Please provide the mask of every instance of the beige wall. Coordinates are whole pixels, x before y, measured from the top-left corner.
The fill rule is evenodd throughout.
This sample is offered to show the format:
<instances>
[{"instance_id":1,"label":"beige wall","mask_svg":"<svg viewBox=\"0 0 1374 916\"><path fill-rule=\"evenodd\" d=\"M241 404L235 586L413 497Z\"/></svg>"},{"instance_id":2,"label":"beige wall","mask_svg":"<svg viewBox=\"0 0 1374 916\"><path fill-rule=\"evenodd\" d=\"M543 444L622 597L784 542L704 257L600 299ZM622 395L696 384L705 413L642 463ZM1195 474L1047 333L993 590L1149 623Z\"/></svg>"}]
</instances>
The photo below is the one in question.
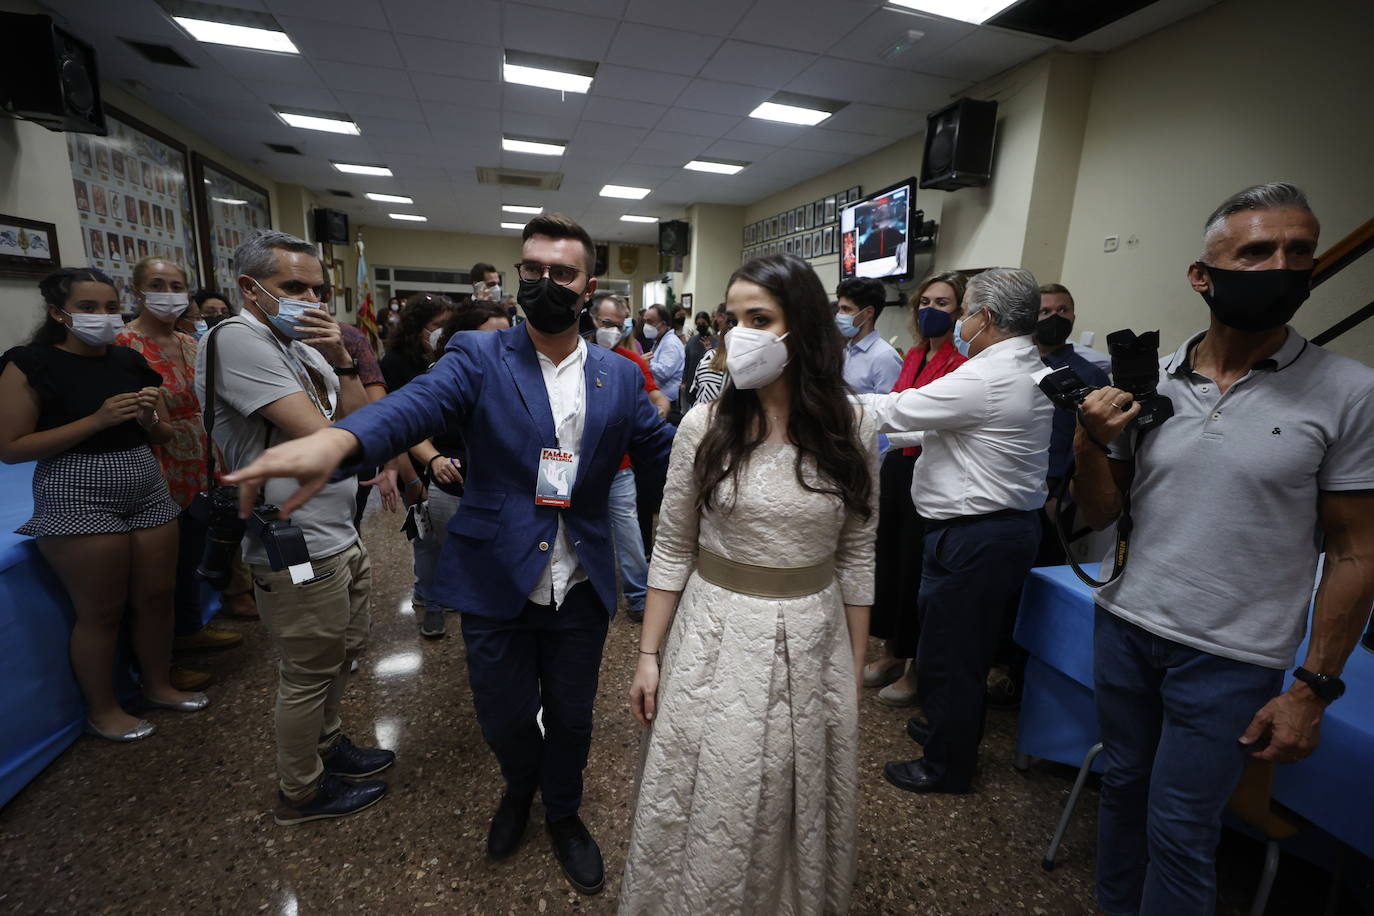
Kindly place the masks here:
<instances>
[{"instance_id":1,"label":"beige wall","mask_svg":"<svg viewBox=\"0 0 1374 916\"><path fill-rule=\"evenodd\" d=\"M1231 0L1104 56L1097 66L1061 278L1076 294L1080 327L1101 333L1129 326L1139 330L1162 328L1165 346L1174 347L1208 320L1205 304L1186 284L1184 270L1199 253L1202 224L1214 206L1232 192L1258 182L1287 178L1305 188L1323 225L1323 248L1374 215L1374 176L1368 152L1374 145L1368 77L1369 39L1374 33L1374 7L1345 0L1310 0L1299 15L1283 0ZM1374 258L1372 254L1315 292L1293 322L1299 331L1310 336L1374 299ZM1374 363L1374 324L1365 324L1332 344L1332 349ZM1120 236L1120 251L1103 253L1103 237Z\"/></svg>"},{"instance_id":2,"label":"beige wall","mask_svg":"<svg viewBox=\"0 0 1374 916\"><path fill-rule=\"evenodd\" d=\"M741 207L709 204L698 204L688 208L687 218L691 225L690 250L681 284L675 287L676 293L693 295L693 311L713 311L724 298L725 285L733 271L739 266L745 208Z\"/></svg>"}]
</instances>

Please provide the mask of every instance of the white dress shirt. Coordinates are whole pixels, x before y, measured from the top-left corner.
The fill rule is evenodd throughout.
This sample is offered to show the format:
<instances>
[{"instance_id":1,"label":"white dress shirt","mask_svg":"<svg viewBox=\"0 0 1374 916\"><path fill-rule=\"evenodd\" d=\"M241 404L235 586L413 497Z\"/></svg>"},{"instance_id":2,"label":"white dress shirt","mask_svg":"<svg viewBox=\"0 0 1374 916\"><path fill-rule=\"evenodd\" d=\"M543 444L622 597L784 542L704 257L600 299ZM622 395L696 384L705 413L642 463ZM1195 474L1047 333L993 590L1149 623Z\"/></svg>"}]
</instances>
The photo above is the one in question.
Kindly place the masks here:
<instances>
[{"instance_id":1,"label":"white dress shirt","mask_svg":"<svg viewBox=\"0 0 1374 916\"><path fill-rule=\"evenodd\" d=\"M579 338L576 350L556 365L545 354L536 352L552 412L559 449L576 453L579 463L589 457L580 453L584 424L586 342ZM588 578L581 564L560 513L558 531L549 562L528 599L535 604L561 606L571 588Z\"/></svg>"},{"instance_id":2,"label":"white dress shirt","mask_svg":"<svg viewBox=\"0 0 1374 916\"><path fill-rule=\"evenodd\" d=\"M1030 376L1045 367L1030 336L1020 336L993 344L952 372L922 387L884 395L862 395L857 399L874 414L879 432L894 434L923 431L920 441L923 450L912 480L912 498L919 516L935 520L982 515L1007 509L1030 511L1043 507L1046 497L1045 480L1054 407ZM893 446L914 441L893 435Z\"/></svg>"}]
</instances>

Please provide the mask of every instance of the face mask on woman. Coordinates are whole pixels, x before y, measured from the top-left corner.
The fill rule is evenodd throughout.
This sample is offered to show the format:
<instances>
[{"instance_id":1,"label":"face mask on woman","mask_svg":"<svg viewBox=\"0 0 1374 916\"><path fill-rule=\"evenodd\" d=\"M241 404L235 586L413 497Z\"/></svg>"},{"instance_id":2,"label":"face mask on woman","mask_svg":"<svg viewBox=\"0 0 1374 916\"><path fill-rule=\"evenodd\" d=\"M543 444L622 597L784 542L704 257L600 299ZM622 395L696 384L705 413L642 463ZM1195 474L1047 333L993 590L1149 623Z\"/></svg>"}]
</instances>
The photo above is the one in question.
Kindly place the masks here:
<instances>
[{"instance_id":1,"label":"face mask on woman","mask_svg":"<svg viewBox=\"0 0 1374 916\"><path fill-rule=\"evenodd\" d=\"M188 295L184 292L148 292L143 295L143 305L150 313L164 321L173 321L180 317L186 310L189 304Z\"/></svg>"},{"instance_id":2,"label":"face mask on woman","mask_svg":"<svg viewBox=\"0 0 1374 916\"><path fill-rule=\"evenodd\" d=\"M766 330L737 327L728 332L726 366L735 387L742 389L755 389L764 387L777 380L791 360L785 343L786 333L780 336Z\"/></svg>"},{"instance_id":3,"label":"face mask on woman","mask_svg":"<svg viewBox=\"0 0 1374 916\"><path fill-rule=\"evenodd\" d=\"M112 344L124 325L122 316L118 314L69 313L64 311L71 319L70 331L78 339L90 346L97 347Z\"/></svg>"}]
</instances>

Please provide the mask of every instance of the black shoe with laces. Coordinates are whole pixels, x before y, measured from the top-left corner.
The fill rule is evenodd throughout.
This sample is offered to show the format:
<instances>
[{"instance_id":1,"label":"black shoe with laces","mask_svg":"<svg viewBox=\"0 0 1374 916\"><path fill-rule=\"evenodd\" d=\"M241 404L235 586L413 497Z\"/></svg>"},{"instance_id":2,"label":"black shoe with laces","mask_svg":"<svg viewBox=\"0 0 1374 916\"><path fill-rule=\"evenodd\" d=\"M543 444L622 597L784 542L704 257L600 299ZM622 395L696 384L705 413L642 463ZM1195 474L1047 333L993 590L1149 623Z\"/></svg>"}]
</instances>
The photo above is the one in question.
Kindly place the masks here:
<instances>
[{"instance_id":1,"label":"black shoe with laces","mask_svg":"<svg viewBox=\"0 0 1374 916\"><path fill-rule=\"evenodd\" d=\"M352 779L358 779L374 775L391 766L395 761L395 752L389 750L357 747L345 736L341 736L333 748L322 760L326 774Z\"/></svg>"},{"instance_id":2,"label":"black shoe with laces","mask_svg":"<svg viewBox=\"0 0 1374 916\"><path fill-rule=\"evenodd\" d=\"M490 824L487 847L488 857L494 861L500 861L507 858L517 850L526 832L533 800L533 794L517 796L508 791L503 796Z\"/></svg>"},{"instance_id":3,"label":"black shoe with laces","mask_svg":"<svg viewBox=\"0 0 1374 916\"><path fill-rule=\"evenodd\" d=\"M326 774L312 794L297 803L289 800L278 790L278 805L274 815L275 822L280 825L289 826L316 820L342 817L358 812L378 802L387 793L387 783L378 780L352 781Z\"/></svg>"},{"instance_id":4,"label":"black shoe with laces","mask_svg":"<svg viewBox=\"0 0 1374 916\"><path fill-rule=\"evenodd\" d=\"M571 815L555 821L546 822L556 856L565 875L574 889L581 893L591 895L599 893L604 888L604 865L598 845L577 815Z\"/></svg>"}]
</instances>

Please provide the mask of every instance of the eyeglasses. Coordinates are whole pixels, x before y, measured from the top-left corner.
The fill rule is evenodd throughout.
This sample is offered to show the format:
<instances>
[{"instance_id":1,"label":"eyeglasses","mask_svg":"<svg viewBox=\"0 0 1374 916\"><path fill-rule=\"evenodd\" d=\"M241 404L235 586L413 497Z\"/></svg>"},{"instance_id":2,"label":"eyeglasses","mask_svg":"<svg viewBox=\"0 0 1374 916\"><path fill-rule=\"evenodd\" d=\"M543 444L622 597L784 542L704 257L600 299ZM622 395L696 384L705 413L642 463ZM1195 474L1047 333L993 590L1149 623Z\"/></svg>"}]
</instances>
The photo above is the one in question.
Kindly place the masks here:
<instances>
[{"instance_id":1,"label":"eyeglasses","mask_svg":"<svg viewBox=\"0 0 1374 916\"><path fill-rule=\"evenodd\" d=\"M527 282L535 282L539 280L547 273L553 282L561 286L568 286L577 279L578 275L585 273L585 271L568 265L546 265L532 261L522 261L515 265L520 279Z\"/></svg>"}]
</instances>

